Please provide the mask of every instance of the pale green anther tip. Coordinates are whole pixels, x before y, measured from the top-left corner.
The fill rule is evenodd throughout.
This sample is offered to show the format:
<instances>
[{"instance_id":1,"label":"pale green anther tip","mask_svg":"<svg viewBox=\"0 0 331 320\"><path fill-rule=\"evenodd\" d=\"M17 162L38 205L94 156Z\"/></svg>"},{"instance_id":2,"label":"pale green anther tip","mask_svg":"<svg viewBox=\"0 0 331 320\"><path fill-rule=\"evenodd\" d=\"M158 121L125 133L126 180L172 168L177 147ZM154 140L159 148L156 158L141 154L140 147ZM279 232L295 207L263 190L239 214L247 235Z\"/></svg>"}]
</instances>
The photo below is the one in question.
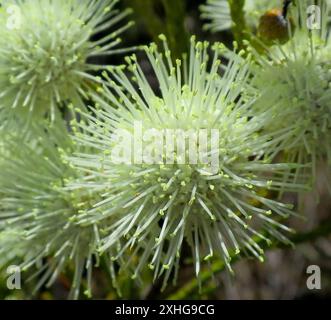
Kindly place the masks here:
<instances>
[{"instance_id":1,"label":"pale green anther tip","mask_svg":"<svg viewBox=\"0 0 331 320\"><path fill-rule=\"evenodd\" d=\"M268 210L264 213L266 213L266 215L272 215L272 211L270 210Z\"/></svg>"},{"instance_id":2,"label":"pale green anther tip","mask_svg":"<svg viewBox=\"0 0 331 320\"><path fill-rule=\"evenodd\" d=\"M164 264L163 267L163 269L168 270L170 269L170 266L168 264Z\"/></svg>"},{"instance_id":3,"label":"pale green anther tip","mask_svg":"<svg viewBox=\"0 0 331 320\"><path fill-rule=\"evenodd\" d=\"M150 270L154 270L155 266L151 264L148 264L148 267Z\"/></svg>"},{"instance_id":4,"label":"pale green anther tip","mask_svg":"<svg viewBox=\"0 0 331 320\"><path fill-rule=\"evenodd\" d=\"M210 260L213 256L212 254L207 254L209 255L205 256L203 260L206 261Z\"/></svg>"},{"instance_id":5,"label":"pale green anther tip","mask_svg":"<svg viewBox=\"0 0 331 320\"><path fill-rule=\"evenodd\" d=\"M236 256L237 255L241 253L239 252L241 252L239 248L238 247L235 251Z\"/></svg>"},{"instance_id":6,"label":"pale green anther tip","mask_svg":"<svg viewBox=\"0 0 331 320\"><path fill-rule=\"evenodd\" d=\"M201 42L197 42L195 47L196 51L196 58L200 59L198 58L200 58L202 53L203 45Z\"/></svg>"},{"instance_id":7,"label":"pale green anther tip","mask_svg":"<svg viewBox=\"0 0 331 320\"><path fill-rule=\"evenodd\" d=\"M159 39L163 41L167 41L167 39L165 35L164 34L160 34L158 37Z\"/></svg>"},{"instance_id":8,"label":"pale green anther tip","mask_svg":"<svg viewBox=\"0 0 331 320\"><path fill-rule=\"evenodd\" d=\"M261 263L265 262L265 260L264 256L259 256L259 258L258 258Z\"/></svg>"},{"instance_id":9,"label":"pale green anther tip","mask_svg":"<svg viewBox=\"0 0 331 320\"><path fill-rule=\"evenodd\" d=\"M129 14L133 13L134 12L133 8L129 7L124 10Z\"/></svg>"},{"instance_id":10,"label":"pale green anther tip","mask_svg":"<svg viewBox=\"0 0 331 320\"><path fill-rule=\"evenodd\" d=\"M133 280L137 279L137 274L133 274L131 277L132 281Z\"/></svg>"},{"instance_id":11,"label":"pale green anther tip","mask_svg":"<svg viewBox=\"0 0 331 320\"><path fill-rule=\"evenodd\" d=\"M125 64L121 64L115 67L111 66L108 66L110 67L106 69L109 71L119 70L121 71L125 70L127 66Z\"/></svg>"},{"instance_id":12,"label":"pale green anther tip","mask_svg":"<svg viewBox=\"0 0 331 320\"><path fill-rule=\"evenodd\" d=\"M85 296L89 298L92 298L92 295L90 290L85 290L84 293Z\"/></svg>"},{"instance_id":13,"label":"pale green anther tip","mask_svg":"<svg viewBox=\"0 0 331 320\"><path fill-rule=\"evenodd\" d=\"M105 13L109 12L111 10L111 6L109 5L105 7L104 10ZM116 0L114 2L116 3L120 0Z\"/></svg>"},{"instance_id":14,"label":"pale green anther tip","mask_svg":"<svg viewBox=\"0 0 331 320\"><path fill-rule=\"evenodd\" d=\"M131 58L129 56L125 56L124 59L126 62L126 63L130 64L128 63L131 63ZM145 47L146 47L146 46L145 45Z\"/></svg>"}]
</instances>

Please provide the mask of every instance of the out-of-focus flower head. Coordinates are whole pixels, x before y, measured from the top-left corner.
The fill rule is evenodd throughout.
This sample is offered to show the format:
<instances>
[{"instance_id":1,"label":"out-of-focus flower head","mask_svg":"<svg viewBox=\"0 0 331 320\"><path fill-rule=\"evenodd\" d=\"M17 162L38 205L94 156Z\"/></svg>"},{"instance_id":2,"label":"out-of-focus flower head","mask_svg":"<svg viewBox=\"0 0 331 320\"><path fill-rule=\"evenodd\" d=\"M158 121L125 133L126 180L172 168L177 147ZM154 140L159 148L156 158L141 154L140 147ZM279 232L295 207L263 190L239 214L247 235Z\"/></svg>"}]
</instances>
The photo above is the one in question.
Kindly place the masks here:
<instances>
[{"instance_id":1,"label":"out-of-focus flower head","mask_svg":"<svg viewBox=\"0 0 331 320\"><path fill-rule=\"evenodd\" d=\"M129 14L130 10L119 11L114 7L118 0L105 0L101 1L93 0L3 0L0 9L0 117L2 124L11 119L24 117L25 121L30 121L47 115L50 119L54 120L63 102L72 101L77 107L84 108L83 99L87 97L86 91L94 90L100 81L94 72L107 67L93 62L96 57L108 56L123 51L117 48L121 41L119 37L132 23L123 23L123 19Z\"/></svg>"},{"instance_id":2,"label":"out-of-focus flower head","mask_svg":"<svg viewBox=\"0 0 331 320\"><path fill-rule=\"evenodd\" d=\"M320 25L309 24L307 13L308 0L305 4L297 1L297 5L292 7L291 13L294 18L296 29L289 42L284 45L276 44L266 49L267 55L255 54L257 65L253 82L253 86L260 93L260 97L254 105L253 113L263 111L268 114L273 113L270 124L266 126L265 130L271 132L274 139L279 140L279 146L273 150L273 157L283 151L289 162L312 163L313 178L319 161L326 162L331 169L331 106L330 102L331 92L331 43L326 22L327 12L325 2L319 2L321 16ZM311 20L316 23L318 20Z\"/></svg>"},{"instance_id":3,"label":"out-of-focus flower head","mask_svg":"<svg viewBox=\"0 0 331 320\"><path fill-rule=\"evenodd\" d=\"M29 132L35 137L23 142L23 138L18 134L5 140L3 145L6 152L1 155L0 162L0 267L5 268L11 264L19 266L22 271L36 270L33 279L38 279L35 290L39 289L44 285L51 286L61 273L70 267L74 270L70 298L78 298L80 292L83 276L85 280L86 295L90 296L92 289L92 267L99 262L99 251L100 231L110 220L104 220L103 225L80 223L78 216L91 209L94 201L100 201L97 195L92 195L86 190L75 189L74 191L67 190L67 186L82 173L76 171L64 160L64 156L75 148L65 128L59 124L46 131L40 128L33 126ZM105 260L113 277L116 286L114 263L109 258L115 254L108 250L105 254Z\"/></svg>"}]
</instances>

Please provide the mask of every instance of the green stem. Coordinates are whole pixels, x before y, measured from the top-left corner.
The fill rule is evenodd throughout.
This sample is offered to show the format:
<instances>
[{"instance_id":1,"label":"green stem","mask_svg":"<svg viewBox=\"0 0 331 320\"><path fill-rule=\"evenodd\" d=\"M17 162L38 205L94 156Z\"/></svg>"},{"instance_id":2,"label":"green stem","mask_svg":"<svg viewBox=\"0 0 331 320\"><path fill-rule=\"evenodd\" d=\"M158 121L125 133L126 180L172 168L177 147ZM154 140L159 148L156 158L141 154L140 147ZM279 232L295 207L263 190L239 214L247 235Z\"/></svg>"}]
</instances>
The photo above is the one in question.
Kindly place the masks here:
<instances>
[{"instance_id":1,"label":"green stem","mask_svg":"<svg viewBox=\"0 0 331 320\"><path fill-rule=\"evenodd\" d=\"M133 12L135 13L136 19L141 21L144 25L147 31L154 41L158 41L158 35L162 33L164 29L164 25L161 19L155 12L155 6L158 2L154 0L126 0L127 5L133 8Z\"/></svg>"},{"instance_id":2,"label":"green stem","mask_svg":"<svg viewBox=\"0 0 331 320\"><path fill-rule=\"evenodd\" d=\"M181 58L182 54L188 51L189 41L189 36L185 28L186 2L182 0L162 0L163 5L165 9L166 15L166 35L168 39L170 48L173 54L174 59Z\"/></svg>"},{"instance_id":3,"label":"green stem","mask_svg":"<svg viewBox=\"0 0 331 320\"><path fill-rule=\"evenodd\" d=\"M165 34L167 38L169 47L172 53L173 59L181 58L183 53L188 51L189 46L189 36L185 27L186 5L186 1L182 0L126 0L129 6L133 7L137 19L141 21L154 42L159 43L159 38L157 37L161 34ZM160 17L156 11L156 9L161 6L164 8L165 17Z\"/></svg>"},{"instance_id":4,"label":"green stem","mask_svg":"<svg viewBox=\"0 0 331 320\"><path fill-rule=\"evenodd\" d=\"M231 16L233 23L232 31L235 39L238 44L239 48L240 48L244 47L243 42L245 39L250 40L246 38L248 37L248 35L245 17L245 9L244 11L245 0L228 0L230 6Z\"/></svg>"},{"instance_id":5,"label":"green stem","mask_svg":"<svg viewBox=\"0 0 331 320\"><path fill-rule=\"evenodd\" d=\"M331 234L331 219L326 221L311 231L304 233L299 233L294 235L290 237L290 241L294 244L300 244L313 241L321 237L326 236ZM180 300L184 299L194 292L199 288L199 284L198 279L194 278L187 283L176 292L167 298L169 300ZM211 265L211 269L205 270L201 272L200 281L201 285L211 279L213 275L222 271L226 268L225 264L221 261L217 261ZM259 240L259 245L262 249L266 250L275 249L289 248L289 245L282 243L275 243L269 247L264 240ZM233 253L231 255L231 262L234 263L239 260L240 256Z\"/></svg>"}]
</instances>

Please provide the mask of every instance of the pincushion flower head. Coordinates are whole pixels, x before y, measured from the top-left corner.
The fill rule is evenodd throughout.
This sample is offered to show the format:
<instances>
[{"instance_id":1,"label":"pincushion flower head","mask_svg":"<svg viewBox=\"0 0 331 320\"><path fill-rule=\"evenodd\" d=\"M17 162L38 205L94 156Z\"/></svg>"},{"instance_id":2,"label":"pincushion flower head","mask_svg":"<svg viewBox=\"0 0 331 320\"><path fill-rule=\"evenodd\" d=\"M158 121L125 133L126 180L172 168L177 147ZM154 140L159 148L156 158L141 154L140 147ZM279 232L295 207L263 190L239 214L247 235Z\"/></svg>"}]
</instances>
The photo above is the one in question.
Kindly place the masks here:
<instances>
[{"instance_id":1,"label":"pincushion flower head","mask_svg":"<svg viewBox=\"0 0 331 320\"><path fill-rule=\"evenodd\" d=\"M106 56L121 52L117 47L121 41L119 35L129 27L131 23L123 23L123 19L128 15L129 9L119 13L114 7L118 0L56 0L4 0L0 9L0 109L0 116L2 121L16 117L24 116L29 119L34 117L47 115L53 120L58 112L58 107L66 100L72 101L77 107L84 108L83 98L86 98L86 91L93 89L98 83L98 78L93 74L104 66L92 63L95 57ZM107 31L107 36L101 33Z\"/></svg>"},{"instance_id":2,"label":"pincushion flower head","mask_svg":"<svg viewBox=\"0 0 331 320\"><path fill-rule=\"evenodd\" d=\"M331 43L327 32L325 3L320 3L322 15L321 23L321 29L309 29L309 24L304 23L300 24L300 21L306 21L307 6L299 3L293 9L293 16L297 15L296 31L289 42L285 45L275 45L268 49L266 56L255 54L258 65L252 85L261 93L260 97L254 105L254 112L263 110L269 114L273 113L271 122L265 129L270 131L275 138L280 139L280 144L273 152L273 157L283 150L289 162L312 163L314 178L318 160L326 162L330 169L331 163L331 106L330 102L331 92Z\"/></svg>"},{"instance_id":3,"label":"pincushion flower head","mask_svg":"<svg viewBox=\"0 0 331 320\"><path fill-rule=\"evenodd\" d=\"M99 262L98 244L100 227L96 224L79 224L77 216L93 206L93 201L99 199L85 191L77 190L71 192L66 189L66 185L73 179L79 175L63 158L67 152L71 153L74 147L64 128L59 124L46 131L32 126L31 131L36 138L23 143L21 136L5 139L4 145L7 152L0 159L1 176L0 177L0 268L6 268L10 265L17 265L24 271L30 270L34 271L32 278L35 282L37 291L43 285L51 286L62 272L69 269L73 271L72 288L69 296L76 299L79 294L83 277L87 295L91 295L92 267ZM110 260L108 264L111 273L114 274L114 264Z\"/></svg>"},{"instance_id":4,"label":"pincushion flower head","mask_svg":"<svg viewBox=\"0 0 331 320\"><path fill-rule=\"evenodd\" d=\"M231 29L233 22L231 16L231 12L228 0L207 0L206 4L201 6L202 18L209 21L205 24L205 28L214 32L216 32ZM259 22L260 16L268 10L282 7L282 0L246 0L244 7L247 23L250 27L255 28L257 27Z\"/></svg>"},{"instance_id":5,"label":"pincushion flower head","mask_svg":"<svg viewBox=\"0 0 331 320\"><path fill-rule=\"evenodd\" d=\"M280 231L289 229L276 220L291 215L290 206L265 197L265 190L293 190L302 188L286 181L291 165L268 163L268 159L261 160L265 149L272 148L273 142L259 132L263 125L263 118L247 119L246 114L252 104L245 104L240 97L242 86L248 78L248 64L234 57L227 66L222 66L219 58L225 48L217 42L212 48L213 56L208 55L208 43L197 42L192 37L189 57L173 61L164 36L160 36L164 43L164 52L160 52L154 44L145 49L159 84L156 93L148 82L135 56L128 58L129 68L133 79L122 70L115 70L108 76L110 84L92 96L98 104L86 122L73 123L78 144L91 146L96 151L80 153L69 159L73 165L88 174L83 180L73 183L71 187L85 188L103 195L103 200L95 205L94 209L82 215L79 219L90 223L116 216L117 223L105 230L106 235L101 241L101 252L112 246L119 236L125 239L121 252L131 252L140 256L132 277L135 278L147 264L153 271L156 278L163 275L165 285L181 258L181 250L184 245L191 246L196 274L200 274L201 262L220 256L231 271L230 252L244 252L263 260L263 251L255 241L254 236L270 241L268 237L287 241ZM220 77L219 68L223 68L224 75ZM264 174L268 171L273 173L268 176ZM120 254L112 258L117 260Z\"/></svg>"}]
</instances>

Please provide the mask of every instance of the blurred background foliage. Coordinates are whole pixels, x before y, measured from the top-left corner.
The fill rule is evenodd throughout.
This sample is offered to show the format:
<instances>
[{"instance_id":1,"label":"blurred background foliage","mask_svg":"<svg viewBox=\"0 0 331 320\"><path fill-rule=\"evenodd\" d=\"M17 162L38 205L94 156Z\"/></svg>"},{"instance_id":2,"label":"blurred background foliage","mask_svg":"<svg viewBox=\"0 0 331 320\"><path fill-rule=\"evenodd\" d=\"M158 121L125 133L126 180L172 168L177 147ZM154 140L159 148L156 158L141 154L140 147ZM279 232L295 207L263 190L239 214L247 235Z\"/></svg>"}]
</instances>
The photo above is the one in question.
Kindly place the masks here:
<instances>
[{"instance_id":1,"label":"blurred background foliage","mask_svg":"<svg viewBox=\"0 0 331 320\"><path fill-rule=\"evenodd\" d=\"M147 271L144 277L148 286L137 285L129 278L120 275L117 284L121 291L116 290L109 280L107 268L104 264L94 270L93 299L280 299L300 299L313 298L318 299L331 297L331 199L323 185L319 185L320 196L317 202L315 194L307 194L302 201L303 205L300 209L307 217L306 221L295 220L290 223L299 231L292 239L298 245L294 248L271 248L266 253L266 260L263 264L253 259L244 259L234 265L235 277L223 272L223 265L221 261L215 263L210 267L217 273L213 276L209 269L204 270L202 279L203 286L194 279L194 272L189 260L183 259L177 284L169 285L165 292L159 292L162 284L157 281L153 283L152 275ZM242 9L244 0L229 0L233 7L232 17L238 22L233 29L213 34L203 29L203 22L200 18L199 6L206 2L203 0L122 0L120 5L124 8L129 6L134 10L131 18L137 24L127 32L123 40L126 46L138 46L154 42L159 43L159 34L165 34L168 39L170 48L174 54L174 58L180 57L188 48L190 35L195 34L199 40L220 41L231 47L234 39L240 42L247 37ZM0 274L0 299L65 299L70 291L70 279L74 270L68 270L67 274L62 274L52 288L44 288L37 294L33 294L33 289L38 279L27 280L30 275L24 275L21 290L8 290L6 284L8 275L4 273ZM308 275L306 271L309 265L318 265L322 272L322 290L308 291L306 283ZM157 87L154 76L143 53L138 52L142 67L148 76L148 80ZM112 60L103 61L111 64L123 63L123 56L111 56ZM320 176L323 176L323 168L320 168ZM82 294L81 299L87 298Z\"/></svg>"}]
</instances>

